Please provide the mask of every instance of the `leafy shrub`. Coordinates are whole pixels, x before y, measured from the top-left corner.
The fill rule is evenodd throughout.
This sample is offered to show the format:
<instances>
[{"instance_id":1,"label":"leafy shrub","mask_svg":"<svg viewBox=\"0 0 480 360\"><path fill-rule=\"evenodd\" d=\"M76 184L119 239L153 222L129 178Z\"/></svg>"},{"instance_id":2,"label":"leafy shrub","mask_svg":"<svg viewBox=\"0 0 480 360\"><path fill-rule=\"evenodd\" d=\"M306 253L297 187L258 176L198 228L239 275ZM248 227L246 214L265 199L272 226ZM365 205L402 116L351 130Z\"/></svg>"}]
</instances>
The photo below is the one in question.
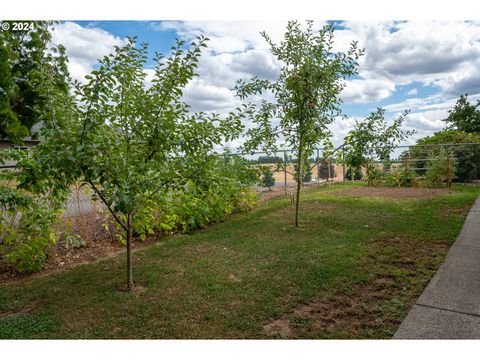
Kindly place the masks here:
<instances>
[{"instance_id":1,"label":"leafy shrub","mask_svg":"<svg viewBox=\"0 0 480 360\"><path fill-rule=\"evenodd\" d=\"M417 180L417 177L415 172L411 170L410 170L406 172L401 170L399 179L400 181L400 186L407 187L417 187L419 184Z\"/></svg>"},{"instance_id":2,"label":"leafy shrub","mask_svg":"<svg viewBox=\"0 0 480 360\"><path fill-rule=\"evenodd\" d=\"M425 174L425 178L426 184L432 187L442 187L446 182L451 181L455 170L454 165L452 161L448 156L444 150L442 150L439 155L435 156L432 160L428 161L427 166L427 170Z\"/></svg>"},{"instance_id":3,"label":"leafy shrub","mask_svg":"<svg viewBox=\"0 0 480 360\"><path fill-rule=\"evenodd\" d=\"M461 182L467 182L474 179L480 179L480 145L468 145L471 143L476 143L480 142L480 134L467 133L462 131L454 130L443 130L432 135L421 139L410 150L410 156L412 160L419 159L415 163L417 167L422 168L430 167L427 161L419 160L429 158L435 156L441 155L442 147L426 146L424 145L449 144L454 144L448 148L456 160L455 177L454 181ZM425 170L419 170L416 172L420 175L425 175Z\"/></svg>"},{"instance_id":4,"label":"leafy shrub","mask_svg":"<svg viewBox=\"0 0 480 360\"><path fill-rule=\"evenodd\" d=\"M363 176L360 166L354 169L352 167L348 167L345 177L346 177L346 180L351 180L352 178L352 169L353 171L353 180L361 180Z\"/></svg>"},{"instance_id":5,"label":"leafy shrub","mask_svg":"<svg viewBox=\"0 0 480 360\"><path fill-rule=\"evenodd\" d=\"M134 231L142 240L156 232L167 234L178 232L190 232L227 219L232 213L250 210L256 202L256 195L250 190L251 186L258 182L258 169L239 157L226 157L222 159L213 156L207 159L196 159L202 162L202 166L198 166L194 163L185 164L185 177L191 178L181 186L161 193L151 199L148 205L140 212L134 213ZM117 235L122 234L118 228Z\"/></svg>"},{"instance_id":6,"label":"leafy shrub","mask_svg":"<svg viewBox=\"0 0 480 360\"><path fill-rule=\"evenodd\" d=\"M417 187L419 184L416 178L416 173L413 171L407 169L407 170L398 167L384 174L384 181L385 185L393 187Z\"/></svg>"},{"instance_id":7,"label":"leafy shrub","mask_svg":"<svg viewBox=\"0 0 480 360\"><path fill-rule=\"evenodd\" d=\"M373 163L369 163L366 167L366 170L367 182L369 186L378 186L382 185L385 179L385 173L383 172L379 169Z\"/></svg>"},{"instance_id":8,"label":"leafy shrub","mask_svg":"<svg viewBox=\"0 0 480 360\"><path fill-rule=\"evenodd\" d=\"M24 273L39 271L42 267L46 259L46 254L50 247L54 245L57 239L56 233L53 229L53 224L57 221L61 211L60 203L42 196L35 196L19 190L4 187L0 187L0 204L2 212L0 219L0 254L3 265L17 272Z\"/></svg>"},{"instance_id":9,"label":"leafy shrub","mask_svg":"<svg viewBox=\"0 0 480 360\"><path fill-rule=\"evenodd\" d=\"M70 248L75 249L87 246L86 245L86 242L80 235L76 234L70 234L72 235L68 235L65 239L65 245L68 250Z\"/></svg>"},{"instance_id":10,"label":"leafy shrub","mask_svg":"<svg viewBox=\"0 0 480 360\"><path fill-rule=\"evenodd\" d=\"M249 189L245 189L244 191L240 191L236 197L235 200L234 207L234 211L239 212L243 212L252 210L254 206L257 202L257 196L254 192Z\"/></svg>"},{"instance_id":11,"label":"leafy shrub","mask_svg":"<svg viewBox=\"0 0 480 360\"><path fill-rule=\"evenodd\" d=\"M210 224L224 221L230 215L234 212L240 212L250 210L256 202L256 196L252 191L247 188L226 187L222 189L203 191L196 188L194 184L189 184L190 191L174 192L158 207L158 218L156 227L161 231L165 233L172 233L177 231L186 232L190 232L196 229L205 227Z\"/></svg>"},{"instance_id":12,"label":"leafy shrub","mask_svg":"<svg viewBox=\"0 0 480 360\"><path fill-rule=\"evenodd\" d=\"M134 232L142 241L148 236L158 233L190 232L196 229L203 228L210 224L223 221L234 212L241 212L250 210L256 202L256 196L251 190L251 186L258 181L258 170L239 157L232 157L221 158L213 156L197 159L201 164L191 161L181 169L183 178L189 179L161 192L147 201L133 216ZM1 186L0 191L0 204L2 212L0 219L0 258L3 267L19 272L31 272L41 270L50 249L58 241L54 226L58 219L66 197L66 193L35 193L10 186ZM106 209L98 209L104 220L104 228L109 231L114 238L124 244L125 240L124 232ZM78 248L86 245L85 239L78 233L64 234L66 248ZM37 175L28 179L33 188L43 189ZM123 214L116 214L124 221Z\"/></svg>"}]
</instances>

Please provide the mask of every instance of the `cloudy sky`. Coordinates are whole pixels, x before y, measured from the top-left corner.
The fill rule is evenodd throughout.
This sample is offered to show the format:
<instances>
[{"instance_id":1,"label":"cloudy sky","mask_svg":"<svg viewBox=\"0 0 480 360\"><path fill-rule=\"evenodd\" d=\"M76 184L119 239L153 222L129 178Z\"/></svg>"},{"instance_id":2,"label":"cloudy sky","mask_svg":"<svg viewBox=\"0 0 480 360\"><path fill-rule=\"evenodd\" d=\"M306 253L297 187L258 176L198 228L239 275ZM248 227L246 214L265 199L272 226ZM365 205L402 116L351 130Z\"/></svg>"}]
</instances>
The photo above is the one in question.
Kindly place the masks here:
<instances>
[{"instance_id":1,"label":"cloudy sky","mask_svg":"<svg viewBox=\"0 0 480 360\"><path fill-rule=\"evenodd\" d=\"M412 143L417 139L442 129L447 112L455 103L460 94L468 93L471 100L480 99L480 22L462 21L368 21L336 21L335 44L337 50L346 50L352 40L357 40L360 47L365 48L365 55L361 58L358 75L348 80L342 95L344 103L342 107L348 119L339 119L331 128L334 135L334 143L339 144L356 119L362 119L377 107L382 106L387 110L386 117L391 118L407 109L412 110L405 123L406 128L414 129L418 132L407 142ZM239 78L247 79L254 75L273 80L278 75L279 65L270 54L265 42L259 33L264 30L276 41L280 40L284 33L286 22L279 21L63 21L56 25L53 34L53 41L66 47L70 62L69 67L72 77L81 81L96 65L97 59L111 52L114 46L124 44L126 36L137 36L139 40L149 43L151 51L168 52L176 38L192 39L201 33L209 38L208 47L203 53L199 66L199 76L190 83L185 92L185 101L192 106L193 110L225 113L237 106L239 102L230 90ZM315 25L320 27L323 23L319 22Z\"/></svg>"}]
</instances>

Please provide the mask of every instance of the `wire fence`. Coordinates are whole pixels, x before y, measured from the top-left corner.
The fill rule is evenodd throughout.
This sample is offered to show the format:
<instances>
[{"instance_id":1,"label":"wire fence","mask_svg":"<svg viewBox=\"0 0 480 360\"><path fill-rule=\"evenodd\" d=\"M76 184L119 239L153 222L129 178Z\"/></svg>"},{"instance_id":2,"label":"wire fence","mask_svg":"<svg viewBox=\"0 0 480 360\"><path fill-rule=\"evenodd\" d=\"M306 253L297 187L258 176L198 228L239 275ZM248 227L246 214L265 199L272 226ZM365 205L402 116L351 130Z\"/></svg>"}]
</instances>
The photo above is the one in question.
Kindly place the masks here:
<instances>
[{"instance_id":1,"label":"wire fence","mask_svg":"<svg viewBox=\"0 0 480 360\"><path fill-rule=\"evenodd\" d=\"M382 172L389 173L396 171L412 171L419 180L424 179L429 170L439 167L438 164L443 161L445 170L445 176L448 183L455 182L480 182L480 143L450 143L448 144L432 144L400 145L393 148L389 157L383 160L376 158L371 159L375 167ZM276 189L283 188L286 193L297 184L294 175L296 168L296 156L295 151L287 149L274 152L257 152L246 155L234 154L243 157L254 166L267 167L272 171ZM324 156L324 149L320 148L314 151L307 162L307 172L304 184L309 185L347 181L360 178L344 163L342 156ZM362 167L360 177L366 178L366 169ZM340 147L340 155L344 149Z\"/></svg>"},{"instance_id":2,"label":"wire fence","mask_svg":"<svg viewBox=\"0 0 480 360\"><path fill-rule=\"evenodd\" d=\"M462 144L448 144L404 145L395 147L387 162L379 159L373 159L376 168L383 172L406 171L413 171L419 180L424 178L428 171L437 165L443 159L446 164L446 177L448 182L475 182L480 183L480 143L466 143ZM248 155L234 154L230 155L243 157L251 166L260 167L268 167L273 174L274 184L272 188L277 191L292 192L296 185L296 181L294 176L296 169L296 153L292 150L281 150L274 152L257 152ZM343 162L341 156L324 157L324 149L319 148L315 150L308 160L307 172L304 178L304 185L311 186L352 180L353 171ZM84 188L75 188L66 203L63 215L65 218L86 217L94 213L98 216L98 212L106 209L98 201L94 202L91 199L91 190ZM15 171L15 165L10 164L0 169L0 171ZM361 177L366 179L366 170L362 169ZM262 185L258 185L259 190L265 189Z\"/></svg>"}]
</instances>

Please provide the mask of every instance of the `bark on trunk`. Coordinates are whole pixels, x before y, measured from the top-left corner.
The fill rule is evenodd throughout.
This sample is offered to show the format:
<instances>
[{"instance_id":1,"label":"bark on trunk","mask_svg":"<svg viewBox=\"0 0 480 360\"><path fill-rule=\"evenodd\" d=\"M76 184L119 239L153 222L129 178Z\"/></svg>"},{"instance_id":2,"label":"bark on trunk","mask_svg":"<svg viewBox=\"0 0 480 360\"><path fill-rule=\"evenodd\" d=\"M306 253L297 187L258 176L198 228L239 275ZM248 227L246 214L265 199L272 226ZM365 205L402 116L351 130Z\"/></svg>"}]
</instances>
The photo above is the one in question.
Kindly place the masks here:
<instances>
[{"instance_id":1,"label":"bark on trunk","mask_svg":"<svg viewBox=\"0 0 480 360\"><path fill-rule=\"evenodd\" d=\"M295 227L299 227L299 223L300 195L301 186L303 178L303 170L302 151L300 150L298 155L297 166L297 182L296 201L295 222Z\"/></svg>"},{"instance_id":2,"label":"bark on trunk","mask_svg":"<svg viewBox=\"0 0 480 360\"><path fill-rule=\"evenodd\" d=\"M131 245L132 235L131 215L130 212L127 216L127 232L126 230L127 243L127 288L129 291L133 291L133 270Z\"/></svg>"}]
</instances>

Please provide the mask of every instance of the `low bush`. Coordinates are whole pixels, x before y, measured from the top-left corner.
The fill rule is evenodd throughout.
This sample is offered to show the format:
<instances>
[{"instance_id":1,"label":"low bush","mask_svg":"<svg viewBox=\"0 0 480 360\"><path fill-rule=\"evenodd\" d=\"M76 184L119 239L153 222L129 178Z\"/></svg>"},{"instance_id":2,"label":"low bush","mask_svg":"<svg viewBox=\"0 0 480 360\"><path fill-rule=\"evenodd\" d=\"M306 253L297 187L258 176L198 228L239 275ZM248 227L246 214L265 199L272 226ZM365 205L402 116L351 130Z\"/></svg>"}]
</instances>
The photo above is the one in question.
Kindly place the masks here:
<instances>
[{"instance_id":1,"label":"low bush","mask_svg":"<svg viewBox=\"0 0 480 360\"><path fill-rule=\"evenodd\" d=\"M420 184L417 179L417 175L414 171L409 168L408 164L404 164L403 166L394 167L390 167L390 171L386 171L377 167L373 163L368 165L367 166L366 171L367 181L369 186L376 186L399 187L416 187Z\"/></svg>"},{"instance_id":2,"label":"low bush","mask_svg":"<svg viewBox=\"0 0 480 360\"><path fill-rule=\"evenodd\" d=\"M449 129L437 132L433 135L420 139L415 146L411 148L408 155L415 163L418 168L427 168L430 164L425 160L421 160L441 155L443 147L438 144L453 144L448 147L452 155L456 160L455 175L454 182L466 182L480 178L480 145L476 144L480 142L480 134L468 133L462 131ZM417 170L418 175L425 175L426 170ZM431 145L439 145L438 147Z\"/></svg>"},{"instance_id":3,"label":"low bush","mask_svg":"<svg viewBox=\"0 0 480 360\"><path fill-rule=\"evenodd\" d=\"M396 168L391 170L390 172L386 172L384 176L384 181L387 186L396 187L417 187L419 184L416 177L416 173L410 170L404 171L406 170L400 168Z\"/></svg>"},{"instance_id":4,"label":"low bush","mask_svg":"<svg viewBox=\"0 0 480 360\"><path fill-rule=\"evenodd\" d=\"M366 172L367 182L369 186L381 186L385 179L385 173L376 167L373 163L369 163L366 167Z\"/></svg>"},{"instance_id":5,"label":"low bush","mask_svg":"<svg viewBox=\"0 0 480 360\"><path fill-rule=\"evenodd\" d=\"M207 159L198 159L204 161L201 165L192 163L185 165L183 177L188 180L179 183L149 199L148 203L133 214L134 234L139 240L145 240L148 236L156 234L170 234L178 232L186 233L224 220L234 212L249 211L257 201L256 195L250 188L259 181L258 169L250 167L242 158L232 156L223 158L212 156ZM51 196L51 193L39 194L16 187L1 185L0 190L0 263L4 270L8 269L22 273L39 271L43 266L50 250L55 246L62 230L66 248L73 249L89 245L84 234L72 226L58 227L60 215L65 204L66 194ZM98 215L103 218L104 230L120 243L125 244L124 232L106 209L98 208ZM94 222L90 221L87 225L92 226Z\"/></svg>"},{"instance_id":6,"label":"low bush","mask_svg":"<svg viewBox=\"0 0 480 360\"><path fill-rule=\"evenodd\" d=\"M241 212L250 210L257 201L257 195L250 189L253 185L258 183L260 173L258 168L252 166L242 158L234 156L212 157L196 160L202 162L201 166L194 163L185 164L183 176L189 180L179 186L160 192L145 205L142 210L133 214L134 235L141 240L145 240L149 235L160 234L168 235L179 232L188 233L205 227L211 224L224 221L234 212ZM122 229L115 225L108 213L104 213L104 228L112 232L112 224L114 225L112 236L121 242L124 242Z\"/></svg>"},{"instance_id":7,"label":"low bush","mask_svg":"<svg viewBox=\"0 0 480 360\"><path fill-rule=\"evenodd\" d=\"M445 151L442 150L439 155L436 156L429 160L427 164L427 169L424 177L427 185L431 187L443 187L446 183L451 182L454 174L455 169L455 165L452 160L448 156Z\"/></svg>"},{"instance_id":8,"label":"low bush","mask_svg":"<svg viewBox=\"0 0 480 360\"><path fill-rule=\"evenodd\" d=\"M2 268L8 268L17 272L24 273L39 271L42 267L46 259L48 250L54 245L57 239L53 226L58 220L61 210L61 203L55 201L44 196L37 196L15 189L0 187L0 202L1 206L0 227L0 262Z\"/></svg>"},{"instance_id":9,"label":"low bush","mask_svg":"<svg viewBox=\"0 0 480 360\"><path fill-rule=\"evenodd\" d=\"M356 168L348 167L346 173L346 180L362 180L363 176L361 168L359 167ZM353 177L351 176L353 175ZM352 173L353 171L353 174Z\"/></svg>"}]
</instances>

